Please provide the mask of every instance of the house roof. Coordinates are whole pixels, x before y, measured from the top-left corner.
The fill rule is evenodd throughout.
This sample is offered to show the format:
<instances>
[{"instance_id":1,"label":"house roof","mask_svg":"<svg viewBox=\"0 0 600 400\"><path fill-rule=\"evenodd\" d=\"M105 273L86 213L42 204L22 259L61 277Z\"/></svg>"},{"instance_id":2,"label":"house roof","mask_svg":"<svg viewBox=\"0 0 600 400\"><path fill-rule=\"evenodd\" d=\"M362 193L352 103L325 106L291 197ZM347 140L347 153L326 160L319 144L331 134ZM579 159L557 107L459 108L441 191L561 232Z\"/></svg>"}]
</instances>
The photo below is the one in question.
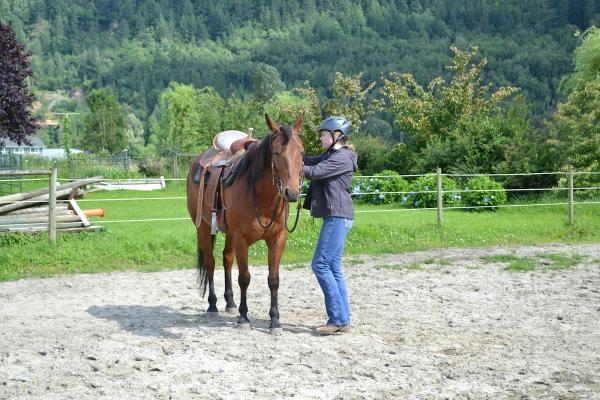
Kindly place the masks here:
<instances>
[{"instance_id":1,"label":"house roof","mask_svg":"<svg viewBox=\"0 0 600 400\"><path fill-rule=\"evenodd\" d=\"M20 146L27 147L40 147L44 148L46 147L43 141L37 136L33 136L28 138L31 143L31 146L24 143L23 142ZM0 148L7 147L18 147L19 145L17 143L10 140L4 139L0 139Z\"/></svg>"}]
</instances>

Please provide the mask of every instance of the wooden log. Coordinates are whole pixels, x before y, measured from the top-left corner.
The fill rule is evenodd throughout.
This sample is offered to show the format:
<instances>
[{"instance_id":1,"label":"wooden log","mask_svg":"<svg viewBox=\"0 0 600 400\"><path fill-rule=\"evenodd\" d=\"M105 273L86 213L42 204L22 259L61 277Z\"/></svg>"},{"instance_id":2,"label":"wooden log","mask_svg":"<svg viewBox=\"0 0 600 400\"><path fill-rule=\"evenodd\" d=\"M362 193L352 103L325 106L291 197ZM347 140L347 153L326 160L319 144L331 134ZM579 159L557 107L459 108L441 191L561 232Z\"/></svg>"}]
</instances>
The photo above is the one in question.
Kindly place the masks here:
<instances>
[{"instance_id":1,"label":"wooden log","mask_svg":"<svg viewBox=\"0 0 600 400\"><path fill-rule=\"evenodd\" d=\"M30 207L31 206L40 203L48 202L49 198L49 193L41 196L31 198L10 204L0 206L0 216L14 210ZM65 198L69 196L73 190L73 188L67 188L56 192L57 199ZM81 195L83 197L83 191Z\"/></svg>"},{"instance_id":2,"label":"wooden log","mask_svg":"<svg viewBox=\"0 0 600 400\"><path fill-rule=\"evenodd\" d=\"M16 215L27 214L44 213L48 214L49 210L49 206L43 206L41 207L33 207L15 210L7 213L4 215ZM57 209L57 213L60 213L62 209L63 210L68 210L68 206L67 205L63 203L64 204L57 204L56 211Z\"/></svg>"},{"instance_id":3,"label":"wooden log","mask_svg":"<svg viewBox=\"0 0 600 400\"><path fill-rule=\"evenodd\" d=\"M0 216L0 223L3 223L5 221L9 221L18 219L31 218L46 218L46 222L49 218L49 214L48 209L44 211L35 213L17 214L11 214ZM61 208L56 211L56 216L74 215L78 215L74 212L66 208Z\"/></svg>"},{"instance_id":4,"label":"wooden log","mask_svg":"<svg viewBox=\"0 0 600 400\"><path fill-rule=\"evenodd\" d=\"M49 194L49 188L43 188L37 190L21 193L0 197L0 205L5 204L12 203L16 201L29 200L27 199L38 197ZM73 181L56 187L57 192L62 191L67 189L71 189L82 186L100 182L104 179L101 176L96 177Z\"/></svg>"},{"instance_id":5,"label":"wooden log","mask_svg":"<svg viewBox=\"0 0 600 400\"><path fill-rule=\"evenodd\" d=\"M0 220L0 226L7 226L23 224L48 223L49 219L49 215L42 215L38 216L13 216L15 217ZM82 222L80 217L77 215L70 214L66 215L56 215L56 222L75 222L77 221Z\"/></svg>"},{"instance_id":6,"label":"wooden log","mask_svg":"<svg viewBox=\"0 0 600 400\"><path fill-rule=\"evenodd\" d=\"M0 232L5 233L17 232L28 233L32 233L43 232L48 230L48 223L44 224L35 224L11 226L0 226ZM57 223L57 229L61 231L66 229L83 227L83 222L70 222L68 223Z\"/></svg>"}]
</instances>

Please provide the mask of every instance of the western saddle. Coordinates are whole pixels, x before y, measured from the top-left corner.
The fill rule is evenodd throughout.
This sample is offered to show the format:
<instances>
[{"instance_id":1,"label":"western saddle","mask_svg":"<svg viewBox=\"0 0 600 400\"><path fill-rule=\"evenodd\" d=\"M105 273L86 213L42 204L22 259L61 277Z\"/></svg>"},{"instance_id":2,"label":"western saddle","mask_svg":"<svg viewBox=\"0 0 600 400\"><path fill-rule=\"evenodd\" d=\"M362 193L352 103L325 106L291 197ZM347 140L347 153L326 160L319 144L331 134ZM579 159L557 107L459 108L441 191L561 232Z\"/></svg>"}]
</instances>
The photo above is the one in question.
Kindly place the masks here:
<instances>
[{"instance_id":1,"label":"western saddle","mask_svg":"<svg viewBox=\"0 0 600 400\"><path fill-rule=\"evenodd\" d=\"M229 130L218 133L213 140L213 147L202 154L199 158L193 180L199 187L197 210L195 225L199 228L203 215L211 227L211 235L216 234L217 230L226 231L227 227L225 216L226 208L223 197L223 177L230 172L233 162L242 155L251 143L257 140L252 137L252 127L248 133L235 130Z\"/></svg>"}]
</instances>

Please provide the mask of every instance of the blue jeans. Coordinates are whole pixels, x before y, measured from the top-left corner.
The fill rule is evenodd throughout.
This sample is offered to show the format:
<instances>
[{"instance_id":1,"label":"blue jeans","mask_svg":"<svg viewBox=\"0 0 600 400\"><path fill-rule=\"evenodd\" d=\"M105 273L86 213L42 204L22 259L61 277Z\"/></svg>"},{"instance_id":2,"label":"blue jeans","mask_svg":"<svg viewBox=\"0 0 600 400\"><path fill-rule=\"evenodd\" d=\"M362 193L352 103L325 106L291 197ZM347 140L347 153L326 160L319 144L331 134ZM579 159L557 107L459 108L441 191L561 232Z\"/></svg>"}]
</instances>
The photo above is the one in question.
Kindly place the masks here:
<instances>
[{"instance_id":1,"label":"blue jeans","mask_svg":"<svg viewBox=\"0 0 600 400\"><path fill-rule=\"evenodd\" d=\"M350 314L347 290L341 264L341 260L346 238L353 224L353 220L337 217L328 217L324 218L314 255L312 261L312 269L323 292L328 319L327 324L335 325L339 326L350 325Z\"/></svg>"}]
</instances>

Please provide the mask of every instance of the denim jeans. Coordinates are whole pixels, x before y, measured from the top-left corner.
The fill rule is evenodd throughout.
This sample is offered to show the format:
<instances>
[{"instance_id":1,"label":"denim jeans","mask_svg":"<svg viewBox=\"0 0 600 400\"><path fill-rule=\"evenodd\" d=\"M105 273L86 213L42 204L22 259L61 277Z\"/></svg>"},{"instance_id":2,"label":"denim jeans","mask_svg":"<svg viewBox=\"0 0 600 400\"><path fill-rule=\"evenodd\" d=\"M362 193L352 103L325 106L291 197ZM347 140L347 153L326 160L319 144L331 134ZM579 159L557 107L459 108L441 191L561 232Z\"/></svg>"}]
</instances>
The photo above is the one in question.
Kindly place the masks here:
<instances>
[{"instance_id":1,"label":"denim jeans","mask_svg":"<svg viewBox=\"0 0 600 400\"><path fill-rule=\"evenodd\" d=\"M324 294L324 298L328 319L327 324L342 326L351 324L347 290L341 264L341 260L346 238L353 224L353 220L337 217L324 217L319 237L312 261L312 269Z\"/></svg>"}]
</instances>

